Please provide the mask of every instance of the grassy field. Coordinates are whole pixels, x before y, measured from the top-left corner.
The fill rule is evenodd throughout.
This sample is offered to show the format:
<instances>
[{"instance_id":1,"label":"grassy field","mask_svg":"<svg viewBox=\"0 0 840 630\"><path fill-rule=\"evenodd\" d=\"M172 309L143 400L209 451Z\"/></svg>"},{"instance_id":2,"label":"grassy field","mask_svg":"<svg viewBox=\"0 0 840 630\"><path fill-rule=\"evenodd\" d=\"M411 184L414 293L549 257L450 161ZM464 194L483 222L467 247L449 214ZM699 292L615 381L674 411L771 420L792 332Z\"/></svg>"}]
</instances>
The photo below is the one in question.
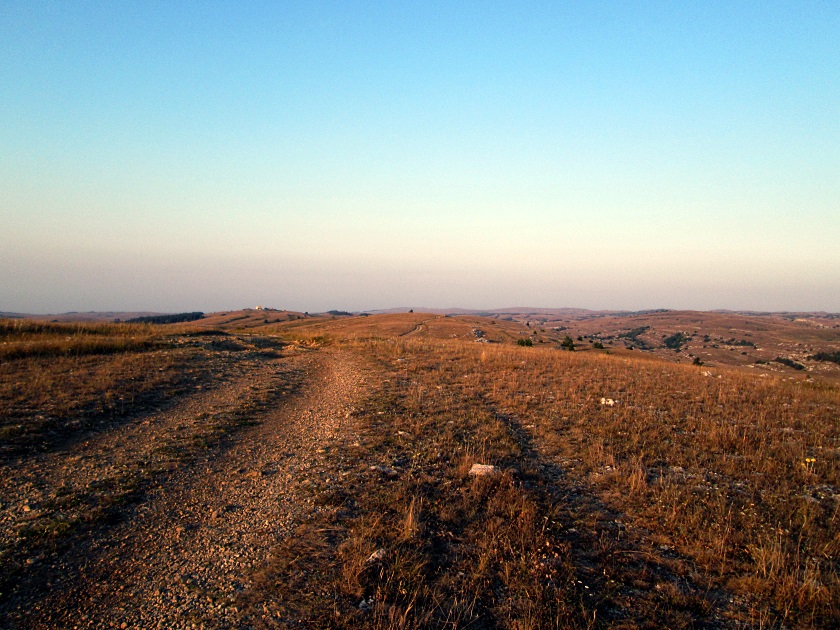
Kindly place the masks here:
<instances>
[{"instance_id":1,"label":"grassy field","mask_svg":"<svg viewBox=\"0 0 840 630\"><path fill-rule=\"evenodd\" d=\"M307 526L279 555L266 583L281 591L290 615L309 616L315 625L391 627L556 627L602 625L625 627L724 625L748 627L821 627L837 621L840 602L838 504L838 416L840 393L835 386L749 377L732 370L714 371L656 361L430 338L380 338L344 342L373 359L384 378L384 390L359 414L358 473L320 495L341 516ZM473 463L494 464L501 473L495 478L470 478ZM317 569L301 574L296 570L302 554L318 559ZM379 548L387 560L368 561ZM387 472L371 475L371 461Z\"/></svg>"},{"instance_id":2,"label":"grassy field","mask_svg":"<svg viewBox=\"0 0 840 630\"><path fill-rule=\"evenodd\" d=\"M522 348L516 341L532 331L516 322L408 314L347 318L289 318L240 331L234 345L269 339L315 352L343 351L358 355L378 381L352 415L352 431L330 452L339 473L310 488L319 509L300 522L296 536L265 544L275 546L272 563L253 578L256 585L239 604L245 609L269 609L291 626L397 628L704 627L783 628L829 627L840 623L840 390L834 381L749 374L734 368L680 364L643 354L562 351L552 342ZM195 344L200 327L0 323L1 448L21 454L83 417L121 416L150 396L177 396L186 383L213 382L208 360L225 345ZM495 474L477 477L469 473L474 463L496 466ZM213 344L225 343L219 330Z\"/></svg>"}]
</instances>

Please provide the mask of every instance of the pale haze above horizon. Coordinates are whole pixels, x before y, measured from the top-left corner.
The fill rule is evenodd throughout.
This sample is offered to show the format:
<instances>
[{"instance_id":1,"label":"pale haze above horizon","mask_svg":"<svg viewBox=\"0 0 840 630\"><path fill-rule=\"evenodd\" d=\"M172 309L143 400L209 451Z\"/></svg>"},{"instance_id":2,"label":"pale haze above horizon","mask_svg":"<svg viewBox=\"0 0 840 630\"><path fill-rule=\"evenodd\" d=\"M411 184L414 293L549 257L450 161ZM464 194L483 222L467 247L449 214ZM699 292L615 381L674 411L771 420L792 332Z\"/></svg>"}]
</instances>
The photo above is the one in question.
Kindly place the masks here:
<instances>
[{"instance_id":1,"label":"pale haze above horizon","mask_svg":"<svg viewBox=\"0 0 840 630\"><path fill-rule=\"evenodd\" d=\"M0 311L47 313L71 311L212 311L262 305L301 311L364 310L406 306L493 308L513 305L638 310L648 308L840 311L840 2L787 2L79 2L2 2L0 10Z\"/></svg>"}]
</instances>

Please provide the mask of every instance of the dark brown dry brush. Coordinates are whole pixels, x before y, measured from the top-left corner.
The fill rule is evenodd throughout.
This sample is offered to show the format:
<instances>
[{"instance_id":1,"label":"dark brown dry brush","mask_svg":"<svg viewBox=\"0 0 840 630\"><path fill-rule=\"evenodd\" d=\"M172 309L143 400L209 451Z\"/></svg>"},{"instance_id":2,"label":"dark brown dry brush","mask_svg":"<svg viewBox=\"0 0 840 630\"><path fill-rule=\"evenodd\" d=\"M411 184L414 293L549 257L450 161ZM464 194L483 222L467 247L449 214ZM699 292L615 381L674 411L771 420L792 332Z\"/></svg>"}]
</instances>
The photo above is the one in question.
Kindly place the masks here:
<instances>
[{"instance_id":1,"label":"dark brown dry brush","mask_svg":"<svg viewBox=\"0 0 840 630\"><path fill-rule=\"evenodd\" d=\"M235 337L223 331L124 324L72 324L0 320L0 444L0 458L23 455L28 452L49 450L66 440L111 427L144 410L168 405L197 386L212 387L226 378L245 355L269 358L277 356L283 346L279 340L252 335Z\"/></svg>"},{"instance_id":2,"label":"dark brown dry brush","mask_svg":"<svg viewBox=\"0 0 840 630\"><path fill-rule=\"evenodd\" d=\"M22 454L32 449L43 450L74 434L80 434L108 424L139 407L168 399L183 389L186 383L200 371L187 356L160 351L151 353L130 353L61 357L30 357L1 361L0 366L0 452L3 456Z\"/></svg>"}]
</instances>

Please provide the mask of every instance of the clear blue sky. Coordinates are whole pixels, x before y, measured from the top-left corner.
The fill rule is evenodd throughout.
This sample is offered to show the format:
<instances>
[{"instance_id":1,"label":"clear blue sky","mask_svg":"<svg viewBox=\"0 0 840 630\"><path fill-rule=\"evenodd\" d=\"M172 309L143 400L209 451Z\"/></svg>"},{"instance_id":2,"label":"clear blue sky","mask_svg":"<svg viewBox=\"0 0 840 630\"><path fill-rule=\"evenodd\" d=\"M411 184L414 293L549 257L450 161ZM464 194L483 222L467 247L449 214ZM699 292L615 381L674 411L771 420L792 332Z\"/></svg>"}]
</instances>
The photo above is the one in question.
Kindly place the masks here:
<instances>
[{"instance_id":1,"label":"clear blue sky","mask_svg":"<svg viewBox=\"0 0 840 630\"><path fill-rule=\"evenodd\" d=\"M403 305L490 307L518 305L602 308L717 308L840 311L840 1L823 2L341 2L4 2L0 14L0 310L34 312L78 310L218 310L262 304L300 310L384 308Z\"/></svg>"}]
</instances>

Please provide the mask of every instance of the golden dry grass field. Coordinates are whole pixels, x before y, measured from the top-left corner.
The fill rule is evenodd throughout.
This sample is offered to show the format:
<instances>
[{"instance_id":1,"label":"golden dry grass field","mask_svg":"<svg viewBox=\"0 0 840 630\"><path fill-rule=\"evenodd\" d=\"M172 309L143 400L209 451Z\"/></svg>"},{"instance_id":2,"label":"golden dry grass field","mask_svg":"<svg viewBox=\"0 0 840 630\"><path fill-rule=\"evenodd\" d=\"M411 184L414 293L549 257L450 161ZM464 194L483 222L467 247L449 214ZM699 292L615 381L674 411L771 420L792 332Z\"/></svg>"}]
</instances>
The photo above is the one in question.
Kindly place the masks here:
<instances>
[{"instance_id":1,"label":"golden dry grass field","mask_svg":"<svg viewBox=\"0 0 840 630\"><path fill-rule=\"evenodd\" d=\"M837 350L838 330L790 320L663 314L640 321L595 320L552 322L415 313L350 317L242 310L175 325L1 323L0 331L0 461L8 473L4 482L0 587L0 626L34 627L47 620L59 627L95 627L83 586L72 602L55 596L63 571L82 584L87 577L77 550L95 548L119 527L146 527L138 516L179 486L267 422L272 408L305 422L306 385L319 371L349 365L360 374L337 429L311 452L314 464L305 475L272 463L270 475L286 479L285 491L299 506L284 531L263 534L261 560L247 567L244 586L221 596L196 577L182 580L190 594L169 604L164 587L135 597L136 613L118 603L126 578L96 586L111 594L111 619L139 628L173 618L172 627L503 628L609 627L822 628L840 624L840 392L832 363L807 357ZM62 454L84 455L84 446L195 400L236 384L237 397L180 441L161 432L154 447L95 485L28 483L53 457L73 475ZM217 512L182 527L179 537L214 526ZM494 466L493 475L470 475L474 463ZM680 331L680 353L661 343ZM768 361L750 369L741 357L758 358L764 351ZM800 364L802 369L776 362L770 353ZM247 504L227 510L247 515ZM245 389L260 374L260 388ZM574 350L561 347L568 334ZM230 465L245 471L248 460Z\"/></svg>"}]
</instances>

